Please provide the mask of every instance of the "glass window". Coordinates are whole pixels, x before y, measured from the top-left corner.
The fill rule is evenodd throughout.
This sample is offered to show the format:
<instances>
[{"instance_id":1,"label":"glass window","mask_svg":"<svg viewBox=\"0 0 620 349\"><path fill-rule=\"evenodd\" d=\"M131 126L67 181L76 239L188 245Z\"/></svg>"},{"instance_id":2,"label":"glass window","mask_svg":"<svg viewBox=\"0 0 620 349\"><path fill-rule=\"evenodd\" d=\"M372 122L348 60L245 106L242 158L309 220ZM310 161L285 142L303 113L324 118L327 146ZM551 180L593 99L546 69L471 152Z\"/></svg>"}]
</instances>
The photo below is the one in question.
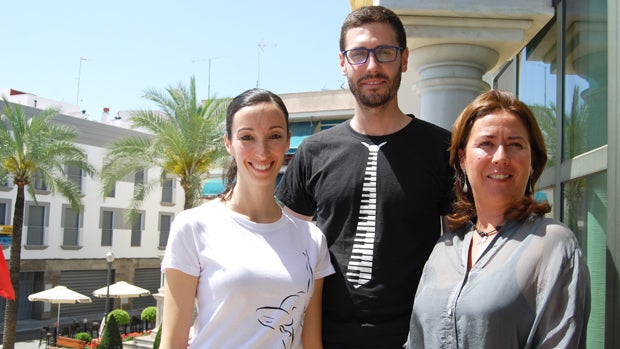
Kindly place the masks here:
<instances>
[{"instance_id":1,"label":"glass window","mask_svg":"<svg viewBox=\"0 0 620 349\"><path fill-rule=\"evenodd\" d=\"M167 178L162 181L162 197L161 201L164 203L173 203L173 199L175 180L173 179Z\"/></svg>"},{"instance_id":2,"label":"glass window","mask_svg":"<svg viewBox=\"0 0 620 349\"><path fill-rule=\"evenodd\" d=\"M565 110L563 140L564 145L562 154L565 160L607 144L607 0L582 0L580 1L565 1L566 11L566 18L564 43L565 49L565 88L564 106Z\"/></svg>"},{"instance_id":3,"label":"glass window","mask_svg":"<svg viewBox=\"0 0 620 349\"><path fill-rule=\"evenodd\" d=\"M0 181L0 187L11 188L13 187L13 181L12 177L8 176L3 178Z\"/></svg>"},{"instance_id":4,"label":"glass window","mask_svg":"<svg viewBox=\"0 0 620 349\"><path fill-rule=\"evenodd\" d=\"M607 259L606 237L607 227L607 183L606 172L598 174L569 181L563 185L563 222L569 226L575 233L579 241L590 272L591 284L591 309L588 325L587 348L605 348L606 285Z\"/></svg>"},{"instance_id":5,"label":"glass window","mask_svg":"<svg viewBox=\"0 0 620 349\"><path fill-rule=\"evenodd\" d=\"M67 175L69 179L70 180L75 183L78 188L79 188L80 192L82 192L82 169L76 166L71 165L67 165Z\"/></svg>"},{"instance_id":6,"label":"glass window","mask_svg":"<svg viewBox=\"0 0 620 349\"><path fill-rule=\"evenodd\" d=\"M7 225L8 220L7 217L7 204L3 202L0 202L0 225Z\"/></svg>"},{"instance_id":7,"label":"glass window","mask_svg":"<svg viewBox=\"0 0 620 349\"><path fill-rule=\"evenodd\" d=\"M145 183L145 179L146 175L144 170L143 170L135 173L134 180L134 184L136 185L140 185Z\"/></svg>"},{"instance_id":8,"label":"glass window","mask_svg":"<svg viewBox=\"0 0 620 349\"><path fill-rule=\"evenodd\" d=\"M113 237L114 217L114 213L111 211L102 211L102 227L101 246L112 246Z\"/></svg>"},{"instance_id":9,"label":"glass window","mask_svg":"<svg viewBox=\"0 0 620 349\"><path fill-rule=\"evenodd\" d=\"M555 154L557 145L557 129L556 125L557 115L557 80L558 68L556 49L557 26L554 19L526 47L520 54L518 93L519 98L530 107L536 117L544 136L547 149L548 162L546 166L552 166L557 163Z\"/></svg>"},{"instance_id":10,"label":"glass window","mask_svg":"<svg viewBox=\"0 0 620 349\"><path fill-rule=\"evenodd\" d=\"M172 221L172 215L167 214L164 214L160 215L160 226L159 247L164 249L167 244L167 242L170 230L170 226Z\"/></svg>"},{"instance_id":11,"label":"glass window","mask_svg":"<svg viewBox=\"0 0 620 349\"><path fill-rule=\"evenodd\" d=\"M115 186L116 188L115 184L110 190L110 191L106 193L106 197L110 197L111 198L115 197Z\"/></svg>"},{"instance_id":12,"label":"glass window","mask_svg":"<svg viewBox=\"0 0 620 349\"><path fill-rule=\"evenodd\" d=\"M35 190L39 190L46 191L48 190L47 182L46 184L42 177L39 173L35 173L31 182L31 183L34 187Z\"/></svg>"},{"instance_id":13,"label":"glass window","mask_svg":"<svg viewBox=\"0 0 620 349\"><path fill-rule=\"evenodd\" d=\"M142 222L142 213L137 213L134 221L132 225L131 236L131 246L141 246L141 242Z\"/></svg>"},{"instance_id":14,"label":"glass window","mask_svg":"<svg viewBox=\"0 0 620 349\"><path fill-rule=\"evenodd\" d=\"M79 246L80 215L80 212L75 212L71 207L67 206L68 207L64 207L63 238L63 246Z\"/></svg>"},{"instance_id":15,"label":"glass window","mask_svg":"<svg viewBox=\"0 0 620 349\"><path fill-rule=\"evenodd\" d=\"M553 188L546 188L538 190L534 194L534 196L535 200L540 201L546 201L553 207L554 203L553 201L554 197L554 193ZM548 217L557 219L558 218L553 216L553 210L546 214L547 218Z\"/></svg>"},{"instance_id":16,"label":"glass window","mask_svg":"<svg viewBox=\"0 0 620 349\"><path fill-rule=\"evenodd\" d=\"M146 172L147 171L143 170L135 173L134 180L134 197L143 198L145 195L145 188L144 186L146 178Z\"/></svg>"},{"instance_id":17,"label":"glass window","mask_svg":"<svg viewBox=\"0 0 620 349\"><path fill-rule=\"evenodd\" d=\"M27 241L27 245L44 245L45 219L45 206L29 205L28 210L28 218Z\"/></svg>"}]
</instances>

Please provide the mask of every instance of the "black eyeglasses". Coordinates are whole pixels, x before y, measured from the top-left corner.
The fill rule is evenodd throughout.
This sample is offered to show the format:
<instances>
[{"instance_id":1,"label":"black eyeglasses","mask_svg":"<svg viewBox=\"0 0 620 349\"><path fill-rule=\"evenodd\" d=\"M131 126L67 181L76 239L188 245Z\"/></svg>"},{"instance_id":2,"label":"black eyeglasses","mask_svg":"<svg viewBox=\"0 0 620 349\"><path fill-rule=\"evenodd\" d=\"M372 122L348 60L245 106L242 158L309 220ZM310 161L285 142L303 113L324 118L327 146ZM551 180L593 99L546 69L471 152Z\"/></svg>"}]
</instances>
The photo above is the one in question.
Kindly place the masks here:
<instances>
[{"instance_id":1,"label":"black eyeglasses","mask_svg":"<svg viewBox=\"0 0 620 349\"><path fill-rule=\"evenodd\" d=\"M378 46L372 49L362 48L357 48L341 51L346 58L349 64L354 65L360 65L366 63L371 52L373 53L377 62L382 63L386 63L395 61L397 57L399 51L403 49L402 47L394 46Z\"/></svg>"}]
</instances>

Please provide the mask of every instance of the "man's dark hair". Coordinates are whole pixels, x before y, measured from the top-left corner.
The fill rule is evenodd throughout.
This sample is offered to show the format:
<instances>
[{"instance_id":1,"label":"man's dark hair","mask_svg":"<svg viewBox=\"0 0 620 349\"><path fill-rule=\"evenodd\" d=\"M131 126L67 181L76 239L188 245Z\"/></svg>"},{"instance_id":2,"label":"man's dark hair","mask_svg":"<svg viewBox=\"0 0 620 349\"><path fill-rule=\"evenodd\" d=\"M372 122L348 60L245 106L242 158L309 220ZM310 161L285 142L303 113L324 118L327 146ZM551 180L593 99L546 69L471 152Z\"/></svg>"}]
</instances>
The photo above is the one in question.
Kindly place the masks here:
<instances>
[{"instance_id":1,"label":"man's dark hair","mask_svg":"<svg viewBox=\"0 0 620 349\"><path fill-rule=\"evenodd\" d=\"M358 27L368 23L385 23L390 25L394 30L399 47L407 48L407 39L405 30L403 24L398 16L393 11L381 6L364 6L350 13L345 19L341 27L340 42L340 50L342 51L346 49L345 44L345 37L349 29Z\"/></svg>"}]
</instances>

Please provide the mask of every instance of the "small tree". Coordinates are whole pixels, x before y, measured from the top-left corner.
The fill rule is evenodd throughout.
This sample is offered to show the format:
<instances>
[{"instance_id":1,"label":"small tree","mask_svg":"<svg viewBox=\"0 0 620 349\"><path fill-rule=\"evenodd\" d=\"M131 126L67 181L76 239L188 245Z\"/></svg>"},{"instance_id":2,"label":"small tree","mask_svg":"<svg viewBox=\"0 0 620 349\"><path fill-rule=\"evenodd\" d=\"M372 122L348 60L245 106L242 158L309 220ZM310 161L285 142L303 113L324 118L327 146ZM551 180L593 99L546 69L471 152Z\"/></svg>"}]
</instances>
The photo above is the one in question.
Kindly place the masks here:
<instances>
[{"instance_id":1,"label":"small tree","mask_svg":"<svg viewBox=\"0 0 620 349\"><path fill-rule=\"evenodd\" d=\"M78 332L74 335L76 339L84 341L88 343L91 342L92 338L92 336L87 332Z\"/></svg>"},{"instance_id":2,"label":"small tree","mask_svg":"<svg viewBox=\"0 0 620 349\"><path fill-rule=\"evenodd\" d=\"M107 317L108 321L112 317L114 317L116 321L117 325L122 326L129 324L130 320L130 317L128 312L124 310L120 309L115 309L109 313Z\"/></svg>"},{"instance_id":3,"label":"small tree","mask_svg":"<svg viewBox=\"0 0 620 349\"><path fill-rule=\"evenodd\" d=\"M141 320L147 323L148 324L154 324L156 320L157 312L157 308L154 306L149 306L144 309L141 313Z\"/></svg>"},{"instance_id":4,"label":"small tree","mask_svg":"<svg viewBox=\"0 0 620 349\"><path fill-rule=\"evenodd\" d=\"M98 348L101 349L122 349L122 339L115 316L108 316L107 322L105 326L101 341Z\"/></svg>"}]
</instances>

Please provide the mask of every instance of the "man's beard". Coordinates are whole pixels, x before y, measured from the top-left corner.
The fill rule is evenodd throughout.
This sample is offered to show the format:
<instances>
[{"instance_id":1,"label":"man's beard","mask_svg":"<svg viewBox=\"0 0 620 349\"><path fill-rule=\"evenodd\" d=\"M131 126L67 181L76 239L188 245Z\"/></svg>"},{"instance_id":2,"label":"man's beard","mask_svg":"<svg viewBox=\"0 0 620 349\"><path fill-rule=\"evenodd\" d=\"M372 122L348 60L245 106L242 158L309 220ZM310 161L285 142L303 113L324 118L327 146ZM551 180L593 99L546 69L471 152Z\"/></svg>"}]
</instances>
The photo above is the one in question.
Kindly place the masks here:
<instances>
[{"instance_id":1,"label":"man's beard","mask_svg":"<svg viewBox=\"0 0 620 349\"><path fill-rule=\"evenodd\" d=\"M364 94L358 86L358 85L354 83L350 77L347 78L349 87L351 92L361 106L371 108L376 108L387 104L396 96L401 82L401 73L398 73L395 77L392 84L385 93L371 92ZM378 78L382 78L389 81L388 77L382 74L375 75L366 75L359 79L360 82L366 79Z\"/></svg>"}]
</instances>

